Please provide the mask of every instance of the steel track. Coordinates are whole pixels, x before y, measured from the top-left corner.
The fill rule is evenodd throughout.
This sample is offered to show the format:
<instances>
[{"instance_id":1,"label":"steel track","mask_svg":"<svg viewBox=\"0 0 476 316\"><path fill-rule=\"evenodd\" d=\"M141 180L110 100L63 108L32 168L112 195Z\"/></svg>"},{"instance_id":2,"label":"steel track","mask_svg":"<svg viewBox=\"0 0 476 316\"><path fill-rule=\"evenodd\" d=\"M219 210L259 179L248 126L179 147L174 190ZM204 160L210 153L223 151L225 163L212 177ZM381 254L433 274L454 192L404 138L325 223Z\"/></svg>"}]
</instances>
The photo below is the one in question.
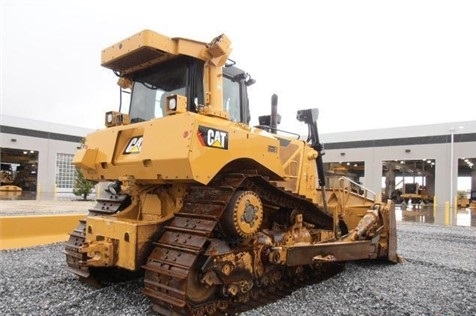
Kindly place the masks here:
<instances>
[{"instance_id":1,"label":"steel track","mask_svg":"<svg viewBox=\"0 0 476 316\"><path fill-rule=\"evenodd\" d=\"M212 289L208 290L196 278L202 265L207 258L204 254L206 247L211 241L210 239L219 227L221 217L234 192L239 189L253 190L269 204L277 205L287 208L305 210L315 206L310 201L272 185L265 179L258 176L230 175L217 181L211 186L193 186L184 201L184 206L166 228L160 239L154 245L154 249L143 267L145 271L144 282L144 293L149 296L153 304L153 309L160 314L166 316L177 315L191 315L195 316L212 315L229 315L239 313L269 303L287 295L296 289L310 283L314 283L333 274L336 266L321 265L319 270L306 267L306 273L296 273L296 269L288 270L284 267L279 268L280 274L279 281L267 286L258 286L260 280L255 280L255 287L249 292L232 297L227 297L214 293ZM328 216L317 217L317 222L325 227L329 226Z\"/></svg>"}]
</instances>

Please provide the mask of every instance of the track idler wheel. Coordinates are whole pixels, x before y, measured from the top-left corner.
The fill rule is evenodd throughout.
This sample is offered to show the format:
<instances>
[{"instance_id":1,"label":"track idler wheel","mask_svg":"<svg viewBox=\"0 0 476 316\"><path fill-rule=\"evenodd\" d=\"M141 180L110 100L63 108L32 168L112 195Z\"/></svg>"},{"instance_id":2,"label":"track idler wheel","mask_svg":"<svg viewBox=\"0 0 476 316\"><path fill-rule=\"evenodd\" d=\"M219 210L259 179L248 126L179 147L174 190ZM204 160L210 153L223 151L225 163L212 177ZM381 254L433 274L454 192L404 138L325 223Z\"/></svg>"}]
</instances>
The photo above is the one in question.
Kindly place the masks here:
<instances>
[{"instance_id":1,"label":"track idler wheel","mask_svg":"<svg viewBox=\"0 0 476 316\"><path fill-rule=\"evenodd\" d=\"M211 298L214 295L216 288L215 286L207 286L203 284L199 281L199 272L195 269L191 269L189 273L187 281L187 298L191 301L195 303L200 303L205 302Z\"/></svg>"},{"instance_id":2,"label":"track idler wheel","mask_svg":"<svg viewBox=\"0 0 476 316\"><path fill-rule=\"evenodd\" d=\"M224 212L221 223L225 234L229 236L247 238L253 236L260 229L263 219L263 205L258 195L252 191L236 191L232 197Z\"/></svg>"}]
</instances>

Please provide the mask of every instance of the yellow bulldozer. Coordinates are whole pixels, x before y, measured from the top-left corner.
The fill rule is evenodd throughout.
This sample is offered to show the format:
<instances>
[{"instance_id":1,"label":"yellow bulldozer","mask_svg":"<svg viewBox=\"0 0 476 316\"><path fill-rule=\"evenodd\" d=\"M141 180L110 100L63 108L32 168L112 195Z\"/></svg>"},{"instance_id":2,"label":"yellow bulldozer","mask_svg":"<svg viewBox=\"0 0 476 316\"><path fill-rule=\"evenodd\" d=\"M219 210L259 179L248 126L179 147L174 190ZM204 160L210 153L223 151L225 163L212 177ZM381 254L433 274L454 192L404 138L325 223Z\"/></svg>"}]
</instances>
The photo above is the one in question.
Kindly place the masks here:
<instances>
[{"instance_id":1,"label":"yellow bulldozer","mask_svg":"<svg viewBox=\"0 0 476 316\"><path fill-rule=\"evenodd\" d=\"M262 115L257 126L250 126L250 110L247 90L255 81L230 59L231 43L224 33L208 43L182 38L171 38L149 30L144 30L107 48L102 51L102 66L115 71L121 90L130 92L129 111L110 111L105 114L105 128L87 135L83 148L78 150L72 162L87 179L101 184L105 188L96 205L71 234L64 247L68 269L82 280L100 283L105 276L126 271L143 273L144 285L143 291L150 299L153 310L162 315L210 315L227 312L237 304L264 297L273 289L301 282L317 280L319 276L348 261L378 259L398 262L395 214L393 202L380 202L365 188L351 189L352 183L342 178L334 188L326 188L321 146L317 127L318 109L297 110L297 120L308 126L308 138L278 130L277 95L272 95L270 115Z\"/></svg>"}]
</instances>

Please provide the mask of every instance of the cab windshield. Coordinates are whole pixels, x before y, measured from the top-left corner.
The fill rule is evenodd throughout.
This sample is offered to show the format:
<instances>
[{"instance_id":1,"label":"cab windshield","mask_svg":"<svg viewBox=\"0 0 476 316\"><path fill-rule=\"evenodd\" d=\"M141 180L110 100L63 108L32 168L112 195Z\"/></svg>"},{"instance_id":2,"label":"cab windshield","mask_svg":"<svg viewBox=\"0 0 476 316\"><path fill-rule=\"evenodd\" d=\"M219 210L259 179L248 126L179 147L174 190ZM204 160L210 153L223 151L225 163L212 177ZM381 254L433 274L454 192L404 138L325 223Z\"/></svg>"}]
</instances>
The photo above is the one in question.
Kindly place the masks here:
<instances>
[{"instance_id":1,"label":"cab windshield","mask_svg":"<svg viewBox=\"0 0 476 316\"><path fill-rule=\"evenodd\" d=\"M185 96L189 101L188 110L194 110L190 106L190 100L203 101L203 84L201 79L196 82L188 78L196 78L197 71L200 76L203 71L203 65L186 59L179 58L158 65L140 72L134 76L129 112L132 123L144 121L165 116L166 112L165 105L166 99L169 95L176 94Z\"/></svg>"},{"instance_id":2,"label":"cab windshield","mask_svg":"<svg viewBox=\"0 0 476 316\"><path fill-rule=\"evenodd\" d=\"M166 67L156 68L156 72L149 72L135 78L132 90L130 109L130 115L132 123L163 117L165 114L165 103L166 97L172 94L178 94L185 95L187 78L187 69L186 65L180 65L174 68Z\"/></svg>"},{"instance_id":3,"label":"cab windshield","mask_svg":"<svg viewBox=\"0 0 476 316\"><path fill-rule=\"evenodd\" d=\"M201 61L183 56L156 65L150 68L135 73L131 78L133 82L129 107L129 114L131 119L131 123L136 123L166 116L166 98L173 94L181 95L187 97L187 111L194 112L198 112L198 104L204 104L204 63ZM239 74L244 73L240 69L233 67L225 67L223 79L223 110L229 113L229 117L231 121L249 123L249 117L248 105L242 103L247 102L247 98L244 79Z\"/></svg>"}]
</instances>

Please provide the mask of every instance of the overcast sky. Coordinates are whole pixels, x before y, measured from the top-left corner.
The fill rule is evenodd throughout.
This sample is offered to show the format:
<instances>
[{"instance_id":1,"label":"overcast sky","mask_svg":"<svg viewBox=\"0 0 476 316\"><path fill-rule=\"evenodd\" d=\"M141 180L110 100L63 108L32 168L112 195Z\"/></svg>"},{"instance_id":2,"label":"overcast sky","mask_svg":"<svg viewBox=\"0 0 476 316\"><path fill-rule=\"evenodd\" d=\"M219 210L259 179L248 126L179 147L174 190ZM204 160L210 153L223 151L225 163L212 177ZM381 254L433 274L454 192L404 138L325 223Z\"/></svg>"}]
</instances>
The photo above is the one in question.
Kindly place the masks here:
<instances>
[{"instance_id":1,"label":"overcast sky","mask_svg":"<svg viewBox=\"0 0 476 316\"><path fill-rule=\"evenodd\" d=\"M463 121L476 120L476 1L404 1L315 1L305 0L283 1L263 1L183 0L163 1L15 0L0 0L1 79L1 114L9 115L96 129L103 127L104 112L118 109L119 95L116 76L109 70L100 66L101 50L144 29L150 29L171 37L184 37L207 42L223 32L232 40L232 57L239 67L250 73L257 83L250 87L252 123L256 123L259 115L269 114L272 93L278 94L278 111L283 116L280 128L301 133L307 129L294 118L297 109L320 108L319 131L323 133Z\"/></svg>"}]
</instances>

